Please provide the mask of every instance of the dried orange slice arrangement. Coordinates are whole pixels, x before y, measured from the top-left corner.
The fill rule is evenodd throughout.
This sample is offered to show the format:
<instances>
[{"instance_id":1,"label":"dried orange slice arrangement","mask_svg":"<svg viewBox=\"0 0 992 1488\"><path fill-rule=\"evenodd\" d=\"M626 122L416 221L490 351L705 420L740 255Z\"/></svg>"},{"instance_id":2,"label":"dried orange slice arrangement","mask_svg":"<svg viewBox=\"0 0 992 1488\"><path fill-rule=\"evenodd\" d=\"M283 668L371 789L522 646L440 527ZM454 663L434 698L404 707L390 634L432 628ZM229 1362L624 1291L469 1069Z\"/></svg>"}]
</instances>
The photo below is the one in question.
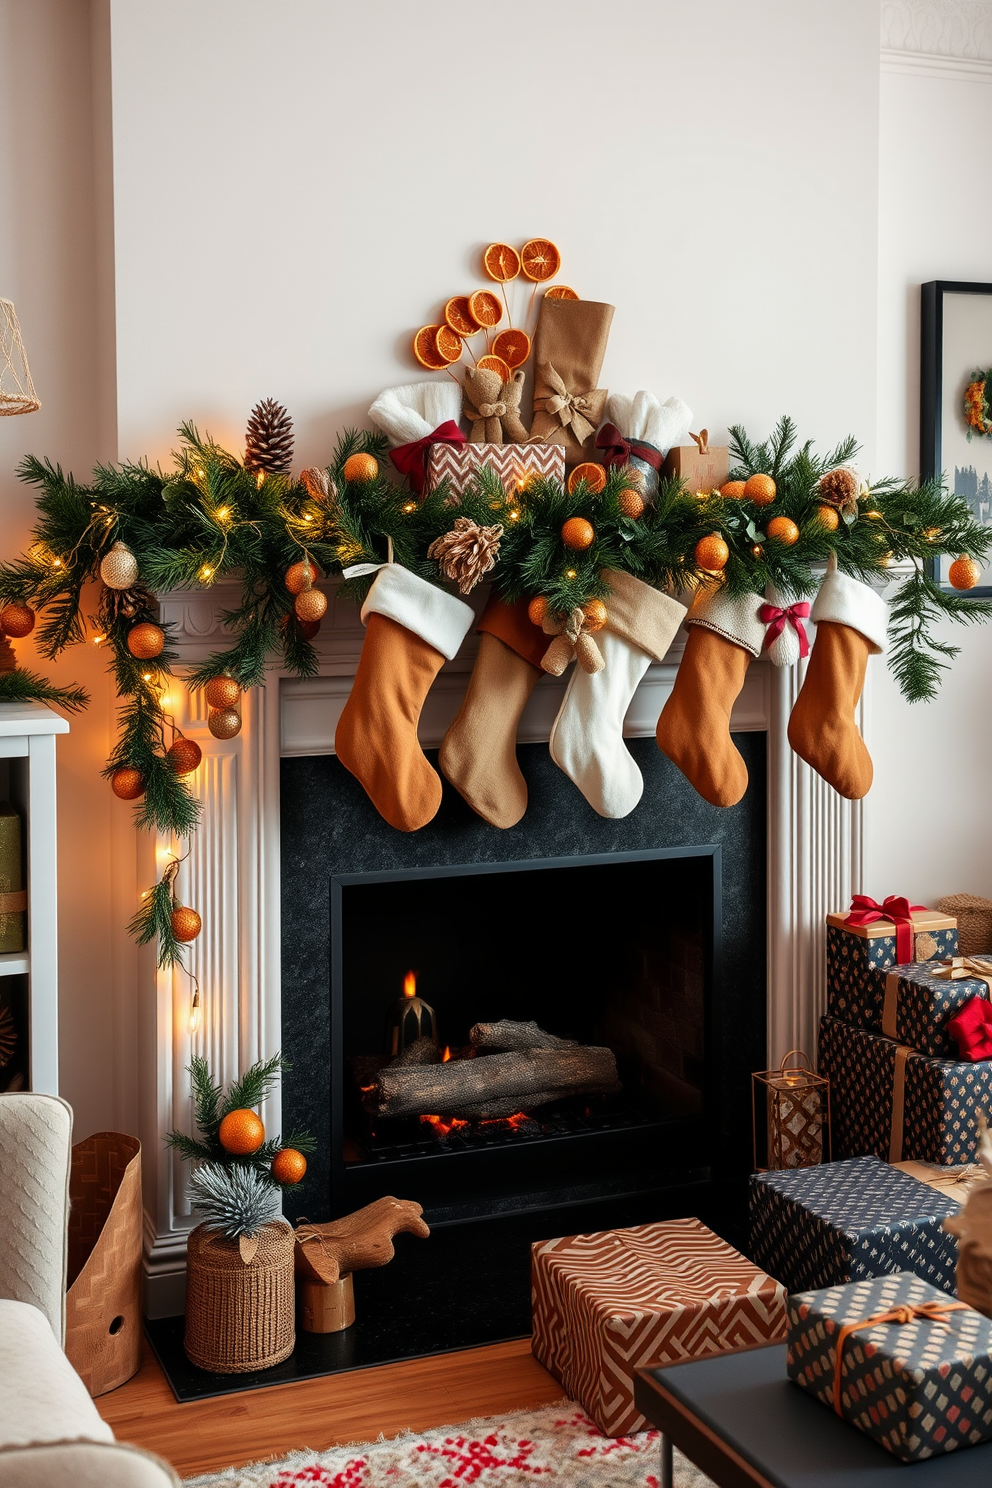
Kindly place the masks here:
<instances>
[{"instance_id":1,"label":"dried orange slice arrangement","mask_svg":"<svg viewBox=\"0 0 992 1488\"><path fill-rule=\"evenodd\" d=\"M577 300L580 298L576 291L567 285L559 284L554 284L549 286L545 293L545 298L552 300Z\"/></svg>"},{"instance_id":2,"label":"dried orange slice arrangement","mask_svg":"<svg viewBox=\"0 0 992 1488\"><path fill-rule=\"evenodd\" d=\"M481 328L471 315L467 296L462 295L450 298L445 305L443 314L446 324L460 336L466 338L476 335Z\"/></svg>"},{"instance_id":3,"label":"dried orange slice arrangement","mask_svg":"<svg viewBox=\"0 0 992 1488\"><path fill-rule=\"evenodd\" d=\"M505 283L514 279L519 275L521 268L521 257L510 245L502 243L492 243L483 253L483 265L490 278L501 283Z\"/></svg>"},{"instance_id":4,"label":"dried orange slice arrangement","mask_svg":"<svg viewBox=\"0 0 992 1488\"><path fill-rule=\"evenodd\" d=\"M512 369L523 365L530 355L531 345L529 336L522 330L511 328L498 332L492 343L492 353L502 359Z\"/></svg>"},{"instance_id":5,"label":"dried orange slice arrangement","mask_svg":"<svg viewBox=\"0 0 992 1488\"><path fill-rule=\"evenodd\" d=\"M503 309L497 296L489 290L478 290L468 297L469 312L481 327L488 329L498 325L503 316Z\"/></svg>"},{"instance_id":6,"label":"dried orange slice arrangement","mask_svg":"<svg viewBox=\"0 0 992 1488\"><path fill-rule=\"evenodd\" d=\"M495 371L500 377L503 384L510 380L511 368L503 358L497 355L488 354L479 358L476 364L479 369Z\"/></svg>"},{"instance_id":7,"label":"dried orange slice arrangement","mask_svg":"<svg viewBox=\"0 0 992 1488\"><path fill-rule=\"evenodd\" d=\"M438 355L448 364L456 362L461 358L463 347L463 338L446 323L436 328L435 343Z\"/></svg>"},{"instance_id":8,"label":"dried orange slice arrangement","mask_svg":"<svg viewBox=\"0 0 992 1488\"><path fill-rule=\"evenodd\" d=\"M414 337L413 344L414 355L423 366L431 370L443 370L448 364L446 359L439 353L436 337L441 327L437 325L428 325L420 328Z\"/></svg>"},{"instance_id":9,"label":"dried orange slice arrangement","mask_svg":"<svg viewBox=\"0 0 992 1488\"><path fill-rule=\"evenodd\" d=\"M555 277L560 270L561 262L561 255L556 245L548 239L536 238L527 242L521 251L520 258L522 273L529 279L537 283L543 283Z\"/></svg>"}]
</instances>

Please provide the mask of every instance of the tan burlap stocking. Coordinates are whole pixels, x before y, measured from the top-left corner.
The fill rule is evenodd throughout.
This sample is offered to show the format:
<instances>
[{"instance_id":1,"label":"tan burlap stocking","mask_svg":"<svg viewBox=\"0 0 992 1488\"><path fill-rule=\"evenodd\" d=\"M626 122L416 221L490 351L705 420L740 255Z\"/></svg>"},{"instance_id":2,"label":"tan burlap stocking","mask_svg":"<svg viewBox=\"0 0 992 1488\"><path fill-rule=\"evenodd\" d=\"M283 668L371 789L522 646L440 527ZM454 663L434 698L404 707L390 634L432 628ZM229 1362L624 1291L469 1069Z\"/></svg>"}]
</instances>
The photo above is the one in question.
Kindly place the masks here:
<instances>
[{"instance_id":1,"label":"tan burlap stocking","mask_svg":"<svg viewBox=\"0 0 992 1488\"><path fill-rule=\"evenodd\" d=\"M531 439L564 445L567 467L594 458L594 438L605 409L607 390L597 387L614 312L613 305L589 301L553 300L542 299L533 352L535 371L534 406Z\"/></svg>"}]
</instances>

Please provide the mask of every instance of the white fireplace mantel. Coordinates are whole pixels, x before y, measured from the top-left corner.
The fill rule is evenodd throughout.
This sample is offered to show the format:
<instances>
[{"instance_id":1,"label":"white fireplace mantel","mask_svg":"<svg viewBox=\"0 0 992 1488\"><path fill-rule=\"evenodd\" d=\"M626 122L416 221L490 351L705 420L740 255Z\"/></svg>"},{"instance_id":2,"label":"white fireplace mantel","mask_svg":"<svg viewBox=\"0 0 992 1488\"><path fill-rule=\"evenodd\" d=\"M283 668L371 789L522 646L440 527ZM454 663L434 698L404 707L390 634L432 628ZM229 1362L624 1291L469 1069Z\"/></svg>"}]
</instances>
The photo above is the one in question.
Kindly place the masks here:
<instances>
[{"instance_id":1,"label":"white fireplace mantel","mask_svg":"<svg viewBox=\"0 0 992 1488\"><path fill-rule=\"evenodd\" d=\"M182 1310L186 1237L193 1223L184 1196L186 1168L163 1148L162 1135L172 1127L190 1128L191 1112L185 1068L194 1052L207 1055L215 1078L226 1084L252 1061L270 1055L280 1044L279 763L281 756L333 753L333 733L359 659L363 632L354 603L338 599L331 585L329 610L316 643L319 675L303 681L272 668L265 685L243 697L243 730L234 740L220 741L210 735L203 693L174 687L172 700L177 723L203 750L203 763L191 780L205 810L179 881L179 892L204 915L203 933L191 947L190 964L202 988L203 1022L198 1034L189 1034L190 983L183 974L157 970L151 949L142 953L141 989L142 1131L146 1170L145 1257L148 1313L158 1317ZM823 1000L824 918L861 888L862 807L843 800L790 751L785 731L802 676L761 661L751 665L732 716L732 728L768 734L768 1052L770 1064L796 1046L813 1053ZM235 603L237 586L219 585L208 591L173 592L161 599L161 617L175 626L181 667L193 666L227 643L221 614ZM474 635L436 680L422 715L420 736L425 748L438 746L459 705L478 644ZM672 687L683 643L678 638L664 663L651 665L626 716L627 737L650 737ZM520 742L546 741L568 678L540 680L521 722ZM144 885L158 877L174 842L143 836L139 846L139 874ZM279 1131L278 1093L263 1113L269 1132Z\"/></svg>"}]
</instances>

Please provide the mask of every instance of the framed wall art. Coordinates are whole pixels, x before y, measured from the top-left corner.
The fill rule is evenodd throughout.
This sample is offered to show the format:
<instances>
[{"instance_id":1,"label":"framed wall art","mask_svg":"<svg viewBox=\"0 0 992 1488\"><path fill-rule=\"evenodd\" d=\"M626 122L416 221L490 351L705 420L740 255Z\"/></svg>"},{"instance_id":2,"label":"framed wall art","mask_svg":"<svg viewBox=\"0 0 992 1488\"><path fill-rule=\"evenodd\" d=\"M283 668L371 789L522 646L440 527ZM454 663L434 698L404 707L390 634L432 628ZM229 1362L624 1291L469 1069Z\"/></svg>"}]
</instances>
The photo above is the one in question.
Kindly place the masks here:
<instances>
[{"instance_id":1,"label":"framed wall art","mask_svg":"<svg viewBox=\"0 0 992 1488\"><path fill-rule=\"evenodd\" d=\"M992 284L937 280L921 285L921 383L920 466L921 480L943 473L948 489L966 499L980 524L992 528ZM969 596L992 598L992 564ZM944 558L935 561L934 576L947 588L946 572L951 560Z\"/></svg>"}]
</instances>

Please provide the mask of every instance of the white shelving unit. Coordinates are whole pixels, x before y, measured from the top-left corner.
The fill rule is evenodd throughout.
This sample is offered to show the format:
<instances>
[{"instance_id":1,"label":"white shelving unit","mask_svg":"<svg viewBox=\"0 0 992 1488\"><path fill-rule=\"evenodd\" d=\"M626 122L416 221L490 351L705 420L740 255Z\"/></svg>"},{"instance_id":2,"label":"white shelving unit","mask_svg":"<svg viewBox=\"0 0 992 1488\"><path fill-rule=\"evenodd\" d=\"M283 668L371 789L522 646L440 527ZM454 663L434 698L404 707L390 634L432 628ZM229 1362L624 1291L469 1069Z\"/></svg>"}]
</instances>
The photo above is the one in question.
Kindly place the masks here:
<instances>
[{"instance_id":1,"label":"white shelving unit","mask_svg":"<svg viewBox=\"0 0 992 1488\"><path fill-rule=\"evenodd\" d=\"M28 1050L27 1073L30 1090L58 1094L57 903L57 856L55 735L69 733L69 723L42 703L0 703L0 800L8 800L21 813L27 888L27 950L0 954L0 977L26 977Z\"/></svg>"}]
</instances>

